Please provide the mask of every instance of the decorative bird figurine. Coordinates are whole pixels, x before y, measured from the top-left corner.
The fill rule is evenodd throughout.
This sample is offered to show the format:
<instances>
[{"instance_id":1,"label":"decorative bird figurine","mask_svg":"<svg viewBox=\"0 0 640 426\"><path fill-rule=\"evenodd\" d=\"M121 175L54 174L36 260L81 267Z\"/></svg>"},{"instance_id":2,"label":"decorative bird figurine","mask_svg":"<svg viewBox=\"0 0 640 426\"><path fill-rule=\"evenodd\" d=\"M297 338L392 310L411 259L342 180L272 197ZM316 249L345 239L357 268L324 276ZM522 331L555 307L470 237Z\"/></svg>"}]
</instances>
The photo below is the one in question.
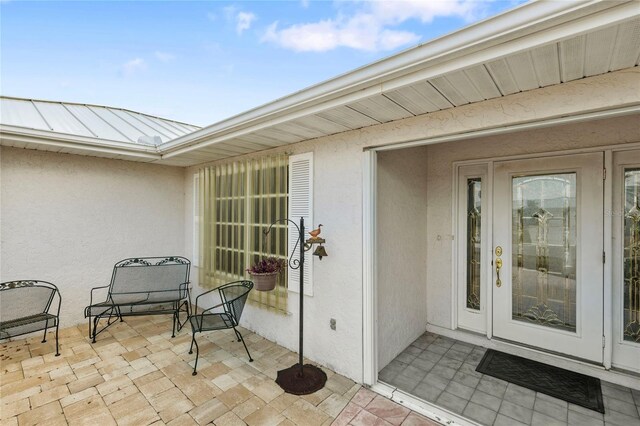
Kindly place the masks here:
<instances>
[{"instance_id":1,"label":"decorative bird figurine","mask_svg":"<svg viewBox=\"0 0 640 426\"><path fill-rule=\"evenodd\" d=\"M308 233L313 239L317 239L319 236L321 232L321 227L324 225L320 224L319 224L317 229L308 232Z\"/></svg>"}]
</instances>

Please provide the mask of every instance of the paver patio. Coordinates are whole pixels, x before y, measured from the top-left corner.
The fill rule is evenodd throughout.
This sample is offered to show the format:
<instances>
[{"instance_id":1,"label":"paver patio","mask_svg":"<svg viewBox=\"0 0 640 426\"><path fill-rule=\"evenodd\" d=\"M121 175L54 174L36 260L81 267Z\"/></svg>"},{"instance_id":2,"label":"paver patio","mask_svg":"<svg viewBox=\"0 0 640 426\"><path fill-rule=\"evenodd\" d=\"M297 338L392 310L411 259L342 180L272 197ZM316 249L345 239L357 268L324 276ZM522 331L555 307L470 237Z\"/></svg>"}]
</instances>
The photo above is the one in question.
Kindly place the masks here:
<instances>
[{"instance_id":1,"label":"paver patio","mask_svg":"<svg viewBox=\"0 0 640 426\"><path fill-rule=\"evenodd\" d=\"M340 415L335 424L380 424L431 425L435 424L386 399L376 395L350 380L323 367L328 377L325 388L311 395L297 396L284 393L274 381L278 370L288 367L298 360L295 353L245 329L241 329L255 362L249 363L243 347L228 330L203 334L199 339L201 356L196 377L191 375L195 354L188 355L191 333L185 328L172 340L170 317L135 317L114 325L99 336L96 344L91 344L87 336L87 325L60 329L60 357L54 357L54 337L49 335L47 343L40 343L41 335L2 343L0 354L0 425L66 424L119 425L167 424L172 425L210 424L221 425L329 425Z\"/></svg>"}]
</instances>

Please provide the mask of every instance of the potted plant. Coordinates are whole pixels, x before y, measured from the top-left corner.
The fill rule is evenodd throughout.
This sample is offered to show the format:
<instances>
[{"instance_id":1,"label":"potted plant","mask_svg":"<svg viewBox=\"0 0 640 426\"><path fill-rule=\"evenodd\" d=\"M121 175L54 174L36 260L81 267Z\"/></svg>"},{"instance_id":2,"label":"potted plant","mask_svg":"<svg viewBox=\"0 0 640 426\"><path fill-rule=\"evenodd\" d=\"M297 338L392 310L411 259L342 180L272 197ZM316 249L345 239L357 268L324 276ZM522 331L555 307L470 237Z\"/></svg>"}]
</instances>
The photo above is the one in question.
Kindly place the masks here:
<instances>
[{"instance_id":1,"label":"potted plant","mask_svg":"<svg viewBox=\"0 0 640 426\"><path fill-rule=\"evenodd\" d=\"M251 266L247 271L251 276L255 286L254 288L258 291L270 291L275 288L278 274L286 267L286 261L275 257L266 257Z\"/></svg>"}]
</instances>

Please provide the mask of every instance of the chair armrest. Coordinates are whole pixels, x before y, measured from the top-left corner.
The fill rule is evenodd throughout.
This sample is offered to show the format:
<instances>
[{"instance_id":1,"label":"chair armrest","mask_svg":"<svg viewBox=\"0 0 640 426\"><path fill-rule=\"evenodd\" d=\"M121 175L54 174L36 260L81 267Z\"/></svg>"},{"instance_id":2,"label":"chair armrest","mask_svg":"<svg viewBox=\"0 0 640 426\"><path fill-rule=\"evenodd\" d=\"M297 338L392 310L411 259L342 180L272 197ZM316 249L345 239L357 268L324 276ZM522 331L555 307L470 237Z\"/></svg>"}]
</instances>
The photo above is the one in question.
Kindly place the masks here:
<instances>
[{"instance_id":1,"label":"chair armrest","mask_svg":"<svg viewBox=\"0 0 640 426\"><path fill-rule=\"evenodd\" d=\"M199 299L203 296L204 296L216 290L218 290L218 288L217 287L202 293L196 297L195 306L196 310L195 308L196 315L197 314L198 308Z\"/></svg>"},{"instance_id":2,"label":"chair armrest","mask_svg":"<svg viewBox=\"0 0 640 426\"><path fill-rule=\"evenodd\" d=\"M93 305L93 294L94 290L102 289L107 288L110 286L108 285L105 286L95 287L91 289L90 294L90 305Z\"/></svg>"},{"instance_id":3,"label":"chair armrest","mask_svg":"<svg viewBox=\"0 0 640 426\"><path fill-rule=\"evenodd\" d=\"M215 305L205 310L200 314L203 315L208 312L211 311L216 308L224 306L227 303L223 302Z\"/></svg>"}]
</instances>

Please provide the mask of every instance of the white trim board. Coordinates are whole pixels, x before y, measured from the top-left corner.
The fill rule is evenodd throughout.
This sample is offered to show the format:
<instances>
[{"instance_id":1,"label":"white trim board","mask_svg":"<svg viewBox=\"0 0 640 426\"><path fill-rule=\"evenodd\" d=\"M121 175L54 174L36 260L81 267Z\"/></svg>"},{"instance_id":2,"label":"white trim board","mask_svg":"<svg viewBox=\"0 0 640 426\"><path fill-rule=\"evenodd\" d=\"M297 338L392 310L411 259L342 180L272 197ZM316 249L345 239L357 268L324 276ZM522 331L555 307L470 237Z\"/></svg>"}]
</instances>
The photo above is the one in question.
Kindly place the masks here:
<instances>
[{"instance_id":1,"label":"white trim board","mask_svg":"<svg viewBox=\"0 0 640 426\"><path fill-rule=\"evenodd\" d=\"M626 116L640 113L640 104L619 108L609 109L600 111L583 113L570 116L535 121L507 126L498 127L473 131L462 133L458 133L430 138L413 140L389 144L365 147L364 150L384 151L402 149L426 145L449 142L455 142L470 139L506 134L563 125L572 124L596 120Z\"/></svg>"}]
</instances>

